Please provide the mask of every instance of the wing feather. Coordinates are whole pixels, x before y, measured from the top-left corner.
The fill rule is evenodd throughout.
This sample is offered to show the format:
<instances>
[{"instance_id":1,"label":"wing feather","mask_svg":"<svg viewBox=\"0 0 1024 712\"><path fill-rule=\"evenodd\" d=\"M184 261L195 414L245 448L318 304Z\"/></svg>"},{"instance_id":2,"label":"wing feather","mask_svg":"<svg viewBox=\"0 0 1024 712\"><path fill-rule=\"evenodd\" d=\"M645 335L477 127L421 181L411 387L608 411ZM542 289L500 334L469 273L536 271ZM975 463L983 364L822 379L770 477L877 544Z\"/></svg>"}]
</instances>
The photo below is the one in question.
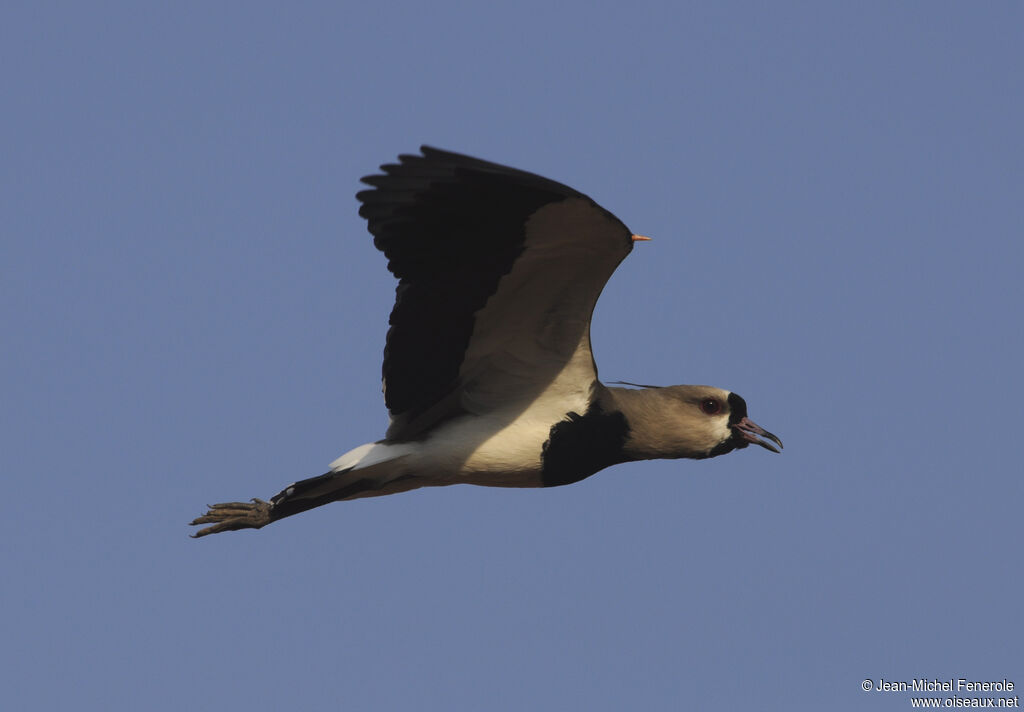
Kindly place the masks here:
<instances>
[{"instance_id":1,"label":"wing feather","mask_svg":"<svg viewBox=\"0 0 1024 712\"><path fill-rule=\"evenodd\" d=\"M373 188L356 194L376 247L386 254L389 269L399 280L384 354L383 371L385 401L392 418L389 440L410 440L438 422L463 412L480 412L530 401L569 366L579 371L571 381L586 389L597 379L589 342L589 319L604 284L632 247L631 233L618 219L576 190L537 175L424 146L421 155L400 155L398 164L382 165L383 174L362 179Z\"/></svg>"}]
</instances>

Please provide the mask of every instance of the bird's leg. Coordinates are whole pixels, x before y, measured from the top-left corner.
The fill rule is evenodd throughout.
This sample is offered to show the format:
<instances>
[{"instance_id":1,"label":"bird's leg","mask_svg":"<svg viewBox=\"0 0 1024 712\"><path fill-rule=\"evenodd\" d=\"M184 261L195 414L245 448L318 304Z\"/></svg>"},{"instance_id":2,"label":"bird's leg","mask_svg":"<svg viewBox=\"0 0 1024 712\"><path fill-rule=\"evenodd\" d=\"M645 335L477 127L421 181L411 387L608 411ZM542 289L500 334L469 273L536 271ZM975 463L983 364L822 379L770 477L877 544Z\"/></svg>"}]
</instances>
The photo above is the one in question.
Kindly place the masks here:
<instances>
[{"instance_id":1,"label":"bird's leg","mask_svg":"<svg viewBox=\"0 0 1024 712\"><path fill-rule=\"evenodd\" d=\"M190 525L210 524L214 525L197 531L192 537L197 538L210 534L243 529L258 529L274 521L311 509L347 496L347 491L329 491L325 493L311 496L311 492L336 480L340 473L330 472L323 475L293 483L267 501L255 498L248 502L233 502L208 505L208 511L205 515L193 520ZM362 482L356 482L357 488Z\"/></svg>"},{"instance_id":2,"label":"bird's leg","mask_svg":"<svg viewBox=\"0 0 1024 712\"><path fill-rule=\"evenodd\" d=\"M248 502L235 502L210 505L206 514L193 520L190 525L213 524L197 532L191 536L197 538L216 533L250 528L257 529L269 524L273 519L271 515L272 503L255 498Z\"/></svg>"},{"instance_id":3,"label":"bird's leg","mask_svg":"<svg viewBox=\"0 0 1024 712\"><path fill-rule=\"evenodd\" d=\"M422 486L414 477L408 475L400 476L383 483L345 469L310 478L293 483L267 501L253 499L249 502L233 502L210 505L206 514L192 521L191 525L212 524L191 536L197 538L216 533L244 529L258 529L270 523L335 501L402 492Z\"/></svg>"}]
</instances>

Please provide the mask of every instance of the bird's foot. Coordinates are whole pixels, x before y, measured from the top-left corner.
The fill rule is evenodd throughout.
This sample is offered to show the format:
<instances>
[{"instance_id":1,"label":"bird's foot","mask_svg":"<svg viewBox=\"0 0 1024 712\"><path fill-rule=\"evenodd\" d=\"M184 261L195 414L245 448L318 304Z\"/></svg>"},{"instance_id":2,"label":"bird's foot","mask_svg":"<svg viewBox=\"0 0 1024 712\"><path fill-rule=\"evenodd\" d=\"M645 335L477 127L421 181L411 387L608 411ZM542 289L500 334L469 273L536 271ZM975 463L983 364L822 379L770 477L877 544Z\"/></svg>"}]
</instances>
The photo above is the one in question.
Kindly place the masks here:
<instances>
[{"instance_id":1,"label":"bird's foot","mask_svg":"<svg viewBox=\"0 0 1024 712\"><path fill-rule=\"evenodd\" d=\"M197 538L221 532L252 528L257 529L262 527L271 522L271 503L255 498L248 502L235 502L210 505L206 514L193 520L190 525L210 524L214 525L200 530L191 536Z\"/></svg>"}]
</instances>

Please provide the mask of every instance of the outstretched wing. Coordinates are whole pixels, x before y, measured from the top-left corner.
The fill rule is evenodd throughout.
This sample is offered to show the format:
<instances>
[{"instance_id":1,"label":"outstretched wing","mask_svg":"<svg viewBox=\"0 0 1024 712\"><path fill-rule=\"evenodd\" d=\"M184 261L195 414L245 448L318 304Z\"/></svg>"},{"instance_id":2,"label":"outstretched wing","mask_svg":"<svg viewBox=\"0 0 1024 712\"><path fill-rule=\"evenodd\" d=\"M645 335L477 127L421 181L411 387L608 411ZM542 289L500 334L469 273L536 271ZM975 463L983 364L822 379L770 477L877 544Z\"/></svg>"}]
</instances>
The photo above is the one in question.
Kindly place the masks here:
<instances>
[{"instance_id":1,"label":"outstretched wing","mask_svg":"<svg viewBox=\"0 0 1024 712\"><path fill-rule=\"evenodd\" d=\"M376 247L386 254L389 269L399 280L383 361L384 396L392 421L386 437L391 440L411 440L433 425L461 413L484 413L522 403L528 404L556 379L585 393L598 377L590 350L589 327L593 308L607 280L632 248L631 232L617 218L584 195L564 185L527 172L423 146L421 155L400 155L398 164L382 165L383 174L361 179L372 188L356 194Z\"/></svg>"}]
</instances>

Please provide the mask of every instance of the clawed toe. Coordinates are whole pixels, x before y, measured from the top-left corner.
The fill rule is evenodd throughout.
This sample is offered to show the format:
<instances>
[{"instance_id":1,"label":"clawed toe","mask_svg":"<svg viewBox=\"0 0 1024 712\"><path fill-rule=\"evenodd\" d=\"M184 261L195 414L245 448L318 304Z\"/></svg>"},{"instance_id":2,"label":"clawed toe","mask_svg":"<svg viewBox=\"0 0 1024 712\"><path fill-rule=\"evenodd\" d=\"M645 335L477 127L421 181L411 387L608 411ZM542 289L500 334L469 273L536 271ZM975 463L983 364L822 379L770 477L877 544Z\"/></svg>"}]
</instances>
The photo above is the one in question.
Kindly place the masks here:
<instances>
[{"instance_id":1,"label":"clawed toe","mask_svg":"<svg viewBox=\"0 0 1024 712\"><path fill-rule=\"evenodd\" d=\"M271 509L272 505L268 502L255 498L250 502L233 502L208 505L208 512L192 521L190 525L210 524L214 525L200 530L191 536L197 538L215 533L252 528L257 529L271 522Z\"/></svg>"}]
</instances>

